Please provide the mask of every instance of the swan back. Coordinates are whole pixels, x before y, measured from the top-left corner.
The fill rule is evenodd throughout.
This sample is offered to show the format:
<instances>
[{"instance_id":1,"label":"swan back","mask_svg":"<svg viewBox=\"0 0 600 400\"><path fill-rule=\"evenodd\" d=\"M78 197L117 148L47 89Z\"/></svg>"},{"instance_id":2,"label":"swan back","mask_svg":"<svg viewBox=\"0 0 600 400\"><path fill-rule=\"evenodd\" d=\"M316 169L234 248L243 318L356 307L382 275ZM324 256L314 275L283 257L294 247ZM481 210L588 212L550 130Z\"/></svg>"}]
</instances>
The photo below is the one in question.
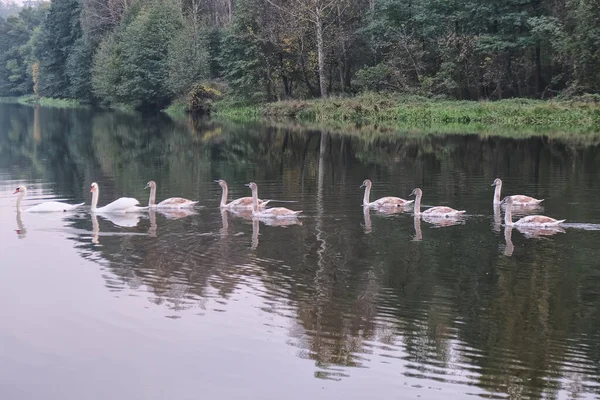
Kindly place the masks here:
<instances>
[{"instance_id":1,"label":"swan back","mask_svg":"<svg viewBox=\"0 0 600 400\"><path fill-rule=\"evenodd\" d=\"M126 212L127 210L137 206L139 203L138 199L127 197L122 197L110 203L103 207L97 208L97 212Z\"/></svg>"}]
</instances>

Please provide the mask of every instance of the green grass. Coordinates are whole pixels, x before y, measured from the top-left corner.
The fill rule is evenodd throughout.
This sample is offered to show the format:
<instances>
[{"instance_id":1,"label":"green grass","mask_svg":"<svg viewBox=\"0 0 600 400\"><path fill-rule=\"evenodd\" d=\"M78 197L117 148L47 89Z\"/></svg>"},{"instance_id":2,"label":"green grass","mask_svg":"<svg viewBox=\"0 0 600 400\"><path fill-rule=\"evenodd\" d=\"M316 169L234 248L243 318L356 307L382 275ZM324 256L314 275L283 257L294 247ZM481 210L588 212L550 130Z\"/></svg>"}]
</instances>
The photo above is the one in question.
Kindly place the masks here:
<instances>
[{"instance_id":1,"label":"green grass","mask_svg":"<svg viewBox=\"0 0 600 400\"><path fill-rule=\"evenodd\" d=\"M181 117L187 115L188 109L187 103L184 101L175 101L164 110L163 111L167 114L172 117Z\"/></svg>"},{"instance_id":2,"label":"green grass","mask_svg":"<svg viewBox=\"0 0 600 400\"><path fill-rule=\"evenodd\" d=\"M61 99L47 98L43 97L39 98L33 95L25 95L27 96L13 97L6 97L0 98L0 103L12 103L28 105L37 104L48 107L64 108L68 108L81 107L86 106L81 101L73 99Z\"/></svg>"},{"instance_id":3,"label":"green grass","mask_svg":"<svg viewBox=\"0 0 600 400\"><path fill-rule=\"evenodd\" d=\"M399 127L421 127L450 125L455 127L487 127L492 126L521 128L525 126L545 129L566 128L591 129L600 132L600 103L592 101L548 101L524 99L515 99L496 101L466 101L436 100L415 96L401 97L389 95L366 94L351 98L331 98L323 100L289 101L276 102L254 107L236 107L220 109L217 113L225 117L241 118L264 117L277 120L291 119L305 122L328 123L337 122L355 124L384 124Z\"/></svg>"}]
</instances>

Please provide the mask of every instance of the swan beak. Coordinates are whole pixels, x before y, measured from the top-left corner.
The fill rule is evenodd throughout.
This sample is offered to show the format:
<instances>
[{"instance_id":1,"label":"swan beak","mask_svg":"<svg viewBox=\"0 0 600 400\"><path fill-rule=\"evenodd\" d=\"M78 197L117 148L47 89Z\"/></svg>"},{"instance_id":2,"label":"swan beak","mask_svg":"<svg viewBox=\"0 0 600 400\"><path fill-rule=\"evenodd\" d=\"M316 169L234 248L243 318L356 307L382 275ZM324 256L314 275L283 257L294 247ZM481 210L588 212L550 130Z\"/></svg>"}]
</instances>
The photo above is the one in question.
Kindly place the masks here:
<instances>
[{"instance_id":1,"label":"swan beak","mask_svg":"<svg viewBox=\"0 0 600 400\"><path fill-rule=\"evenodd\" d=\"M215 183L220 183L220 180L214 180Z\"/></svg>"},{"instance_id":2,"label":"swan beak","mask_svg":"<svg viewBox=\"0 0 600 400\"><path fill-rule=\"evenodd\" d=\"M491 186L496 186L496 184L494 183L492 183Z\"/></svg>"},{"instance_id":3,"label":"swan beak","mask_svg":"<svg viewBox=\"0 0 600 400\"><path fill-rule=\"evenodd\" d=\"M147 185L143 188L145 189L149 188L149 185Z\"/></svg>"},{"instance_id":4,"label":"swan beak","mask_svg":"<svg viewBox=\"0 0 600 400\"><path fill-rule=\"evenodd\" d=\"M90 193L94 191L94 190L93 186L90 190Z\"/></svg>"},{"instance_id":5,"label":"swan beak","mask_svg":"<svg viewBox=\"0 0 600 400\"><path fill-rule=\"evenodd\" d=\"M19 193L19 189L16 189L13 193L13 195Z\"/></svg>"},{"instance_id":6,"label":"swan beak","mask_svg":"<svg viewBox=\"0 0 600 400\"><path fill-rule=\"evenodd\" d=\"M250 187L250 184L248 184L250 183L246 184L243 186Z\"/></svg>"},{"instance_id":7,"label":"swan beak","mask_svg":"<svg viewBox=\"0 0 600 400\"><path fill-rule=\"evenodd\" d=\"M358 188L362 188L366 186L364 183Z\"/></svg>"}]
</instances>

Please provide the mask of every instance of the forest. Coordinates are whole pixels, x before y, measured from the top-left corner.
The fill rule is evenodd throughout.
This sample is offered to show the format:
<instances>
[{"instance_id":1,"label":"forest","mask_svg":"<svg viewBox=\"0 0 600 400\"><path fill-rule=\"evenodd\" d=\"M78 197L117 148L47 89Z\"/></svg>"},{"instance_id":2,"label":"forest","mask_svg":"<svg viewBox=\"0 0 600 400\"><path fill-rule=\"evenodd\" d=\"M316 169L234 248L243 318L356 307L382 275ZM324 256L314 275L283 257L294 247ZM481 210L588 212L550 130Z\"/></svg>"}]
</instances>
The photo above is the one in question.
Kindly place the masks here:
<instances>
[{"instance_id":1,"label":"forest","mask_svg":"<svg viewBox=\"0 0 600 400\"><path fill-rule=\"evenodd\" d=\"M53 0L49 2L30 2L24 7L5 1L0 2L0 97L14 97L33 94L38 97L73 99L88 103L107 105L126 105L140 109L162 109L174 101L188 98L198 85L207 85L225 93L229 101L241 104L254 104L282 100L349 96L369 92L417 95L435 98L469 100L495 100L515 97L541 99L566 98L600 93L600 0L157 0Z\"/></svg>"}]
</instances>

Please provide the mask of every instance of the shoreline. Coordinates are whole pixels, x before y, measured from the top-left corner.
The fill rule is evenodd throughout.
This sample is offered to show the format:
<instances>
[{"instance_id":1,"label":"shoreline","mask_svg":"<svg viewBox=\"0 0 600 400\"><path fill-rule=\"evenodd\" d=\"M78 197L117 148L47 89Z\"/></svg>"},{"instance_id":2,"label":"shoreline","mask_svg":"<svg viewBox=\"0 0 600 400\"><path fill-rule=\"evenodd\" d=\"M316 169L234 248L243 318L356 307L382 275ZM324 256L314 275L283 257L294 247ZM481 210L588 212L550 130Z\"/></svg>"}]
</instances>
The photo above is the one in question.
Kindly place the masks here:
<instances>
[{"instance_id":1,"label":"shoreline","mask_svg":"<svg viewBox=\"0 0 600 400\"><path fill-rule=\"evenodd\" d=\"M262 118L320 123L328 122L360 124L379 124L384 123L402 128L407 125L462 125L487 124L499 127L529 127L593 129L600 133L600 101L591 95L588 100L585 96L578 100L547 100L513 99L494 101L437 100L414 96L400 97L368 94L350 98L335 98L311 100L291 100L252 106L223 106L217 109L216 115L236 119L248 118L249 119Z\"/></svg>"},{"instance_id":2,"label":"shoreline","mask_svg":"<svg viewBox=\"0 0 600 400\"><path fill-rule=\"evenodd\" d=\"M369 136L376 132L387 135L444 134L473 134L512 137L546 136L560 138L581 136L588 140L600 136L600 102L596 96L582 97L577 100L547 100L511 99L496 101L476 101L438 100L415 96L401 96L366 94L355 97L306 100L292 100L254 105L230 105L226 100L217 103L212 117L216 119L226 119L238 122L250 121L292 127L298 125L335 131L362 132ZM67 99L37 98L30 96L0 98L0 103L21 104L31 106L37 104L48 107L67 108L91 107L79 101ZM185 103L175 101L167 108L159 111L174 119L189 117ZM116 105L106 109L115 111L132 112L130 107Z\"/></svg>"}]
</instances>

